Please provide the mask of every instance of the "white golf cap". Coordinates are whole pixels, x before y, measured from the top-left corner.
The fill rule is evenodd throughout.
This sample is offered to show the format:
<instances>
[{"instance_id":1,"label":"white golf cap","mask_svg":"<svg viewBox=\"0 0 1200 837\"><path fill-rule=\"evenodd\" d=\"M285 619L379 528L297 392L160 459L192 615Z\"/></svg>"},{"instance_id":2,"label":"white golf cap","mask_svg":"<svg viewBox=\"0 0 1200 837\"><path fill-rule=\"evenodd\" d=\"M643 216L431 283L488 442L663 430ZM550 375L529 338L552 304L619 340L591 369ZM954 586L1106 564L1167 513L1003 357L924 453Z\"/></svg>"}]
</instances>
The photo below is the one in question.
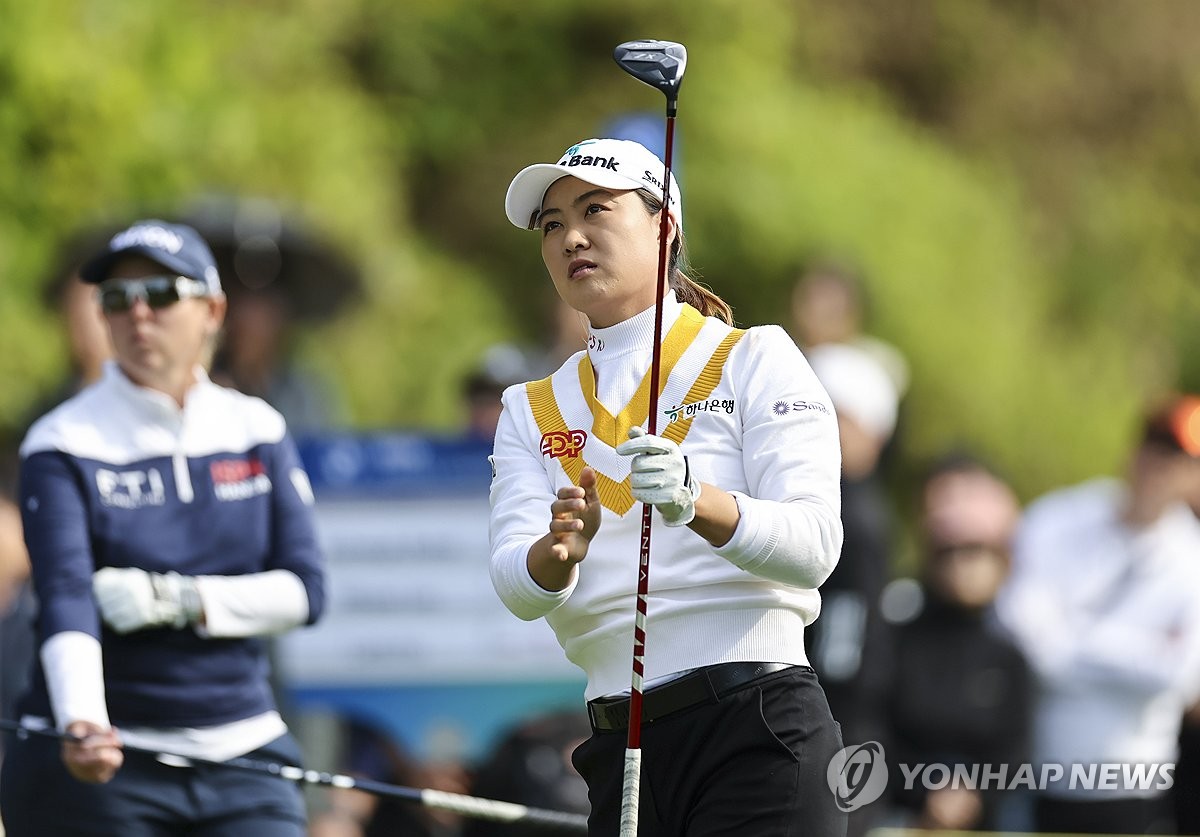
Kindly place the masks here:
<instances>
[{"instance_id":1,"label":"white golf cap","mask_svg":"<svg viewBox=\"0 0 1200 837\"><path fill-rule=\"evenodd\" d=\"M894 431L897 420L899 396L894 382L877 359L864 349L850 344L826 343L807 349L805 355L818 379L825 389L839 414L844 414L877 439L886 440Z\"/></svg>"},{"instance_id":2,"label":"white golf cap","mask_svg":"<svg viewBox=\"0 0 1200 837\"><path fill-rule=\"evenodd\" d=\"M511 223L522 229L532 229L535 216L540 211L545 194L552 183L565 176L572 176L600 187L620 190L645 189L661 198L663 187L661 180L665 169L664 163L642 144L630 140L608 139L587 139L568 148L557 163L541 163L528 166L519 172L510 183L505 200L506 214ZM672 173L670 180L669 211L678 226L682 230L682 203L677 181Z\"/></svg>"}]
</instances>

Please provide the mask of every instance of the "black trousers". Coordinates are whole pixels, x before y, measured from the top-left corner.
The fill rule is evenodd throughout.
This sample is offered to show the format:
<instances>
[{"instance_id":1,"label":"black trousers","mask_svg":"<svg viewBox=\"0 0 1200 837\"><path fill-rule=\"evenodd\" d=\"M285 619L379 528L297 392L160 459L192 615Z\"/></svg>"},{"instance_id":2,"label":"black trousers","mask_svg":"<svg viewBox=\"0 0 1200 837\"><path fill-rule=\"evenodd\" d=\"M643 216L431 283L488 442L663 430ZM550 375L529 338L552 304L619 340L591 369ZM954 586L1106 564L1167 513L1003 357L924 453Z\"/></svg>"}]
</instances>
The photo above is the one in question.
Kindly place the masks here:
<instances>
[{"instance_id":1,"label":"black trousers","mask_svg":"<svg viewBox=\"0 0 1200 837\"><path fill-rule=\"evenodd\" d=\"M303 837L306 833L304 804L299 788L290 781L271 775L212 765L181 767L164 765L145 753L125 752L125 764L108 784L88 784L74 779L61 762L59 742L34 735L22 740L10 738L0 777L0 807L8 837L252 837ZM286 735L251 753L247 757L286 764L300 764L300 751L292 736Z\"/></svg>"},{"instance_id":2,"label":"black trousers","mask_svg":"<svg viewBox=\"0 0 1200 837\"><path fill-rule=\"evenodd\" d=\"M1088 800L1071 800L1041 795L1036 797L1034 807L1035 826L1039 832L1062 834L1176 834L1171 801L1166 794L1154 796Z\"/></svg>"},{"instance_id":3,"label":"black trousers","mask_svg":"<svg viewBox=\"0 0 1200 837\"><path fill-rule=\"evenodd\" d=\"M716 701L682 710L643 726L641 737L642 759L639 834L652 837L844 837L847 817L837 807L825 775L831 759L842 746L841 736L815 674L807 667L795 667L758 679ZM626 731L596 732L573 752L572 762L588 784L591 807L589 836L612 837L619 832Z\"/></svg>"}]
</instances>

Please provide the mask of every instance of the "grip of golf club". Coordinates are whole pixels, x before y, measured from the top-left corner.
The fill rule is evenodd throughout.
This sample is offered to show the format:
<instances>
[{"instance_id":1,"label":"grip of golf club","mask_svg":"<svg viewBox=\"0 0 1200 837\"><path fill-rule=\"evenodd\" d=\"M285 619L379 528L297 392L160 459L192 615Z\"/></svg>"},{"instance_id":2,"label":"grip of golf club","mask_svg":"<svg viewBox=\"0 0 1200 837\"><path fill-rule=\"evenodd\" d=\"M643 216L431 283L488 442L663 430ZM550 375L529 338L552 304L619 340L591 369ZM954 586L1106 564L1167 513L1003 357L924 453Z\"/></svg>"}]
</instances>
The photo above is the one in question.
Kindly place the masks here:
<instances>
[{"instance_id":1,"label":"grip of golf club","mask_svg":"<svg viewBox=\"0 0 1200 837\"><path fill-rule=\"evenodd\" d=\"M627 748L625 753L624 774L622 794L622 805L619 829L619 837L637 837L638 825L640 782L641 749Z\"/></svg>"}]
</instances>

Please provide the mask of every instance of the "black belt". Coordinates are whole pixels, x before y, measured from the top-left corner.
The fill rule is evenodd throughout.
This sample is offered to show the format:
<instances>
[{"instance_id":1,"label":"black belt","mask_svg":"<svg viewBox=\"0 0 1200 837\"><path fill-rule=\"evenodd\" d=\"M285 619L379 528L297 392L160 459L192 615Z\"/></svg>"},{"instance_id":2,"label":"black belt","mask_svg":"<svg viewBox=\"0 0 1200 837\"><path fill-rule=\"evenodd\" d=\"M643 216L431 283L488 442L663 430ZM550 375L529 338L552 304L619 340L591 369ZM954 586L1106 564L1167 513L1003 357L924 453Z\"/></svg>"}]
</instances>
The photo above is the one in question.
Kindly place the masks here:
<instances>
[{"instance_id":1,"label":"black belt","mask_svg":"<svg viewBox=\"0 0 1200 837\"><path fill-rule=\"evenodd\" d=\"M777 663L735 662L705 667L653 688L643 694L642 723L649 723L678 711L698 705L712 703L764 676L793 667L789 664ZM628 728L630 697L600 698L587 703L592 729L599 732L621 730Z\"/></svg>"}]
</instances>

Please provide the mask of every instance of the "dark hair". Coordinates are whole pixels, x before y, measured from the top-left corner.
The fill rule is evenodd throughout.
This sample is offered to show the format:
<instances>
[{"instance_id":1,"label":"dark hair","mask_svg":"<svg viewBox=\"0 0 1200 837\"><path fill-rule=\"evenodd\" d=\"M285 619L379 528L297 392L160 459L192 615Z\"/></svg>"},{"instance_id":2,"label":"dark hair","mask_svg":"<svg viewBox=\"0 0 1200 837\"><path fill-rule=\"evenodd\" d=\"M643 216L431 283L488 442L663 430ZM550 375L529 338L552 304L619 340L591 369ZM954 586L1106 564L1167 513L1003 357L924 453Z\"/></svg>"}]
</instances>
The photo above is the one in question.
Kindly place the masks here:
<instances>
[{"instance_id":1,"label":"dark hair","mask_svg":"<svg viewBox=\"0 0 1200 837\"><path fill-rule=\"evenodd\" d=\"M794 266L791 271L798 285L810 280L820 278L839 285L861 305L865 302L865 284L862 270L845 259L829 258L814 258L814 259Z\"/></svg>"},{"instance_id":2,"label":"dark hair","mask_svg":"<svg viewBox=\"0 0 1200 837\"><path fill-rule=\"evenodd\" d=\"M717 318L729 325L733 324L732 307L713 291L689 275L686 250L682 229L677 229L676 237L672 244L667 267L669 287L675 291L680 301L690 305L703 315ZM650 214L655 216L662 208L661 198L646 190L640 189L636 192Z\"/></svg>"},{"instance_id":3,"label":"dark hair","mask_svg":"<svg viewBox=\"0 0 1200 837\"><path fill-rule=\"evenodd\" d=\"M943 476L955 474L979 474L989 476L999 481L1007 483L1006 477L990 463L974 453L964 448L953 448L926 463L921 476L921 484L926 487Z\"/></svg>"}]
</instances>

